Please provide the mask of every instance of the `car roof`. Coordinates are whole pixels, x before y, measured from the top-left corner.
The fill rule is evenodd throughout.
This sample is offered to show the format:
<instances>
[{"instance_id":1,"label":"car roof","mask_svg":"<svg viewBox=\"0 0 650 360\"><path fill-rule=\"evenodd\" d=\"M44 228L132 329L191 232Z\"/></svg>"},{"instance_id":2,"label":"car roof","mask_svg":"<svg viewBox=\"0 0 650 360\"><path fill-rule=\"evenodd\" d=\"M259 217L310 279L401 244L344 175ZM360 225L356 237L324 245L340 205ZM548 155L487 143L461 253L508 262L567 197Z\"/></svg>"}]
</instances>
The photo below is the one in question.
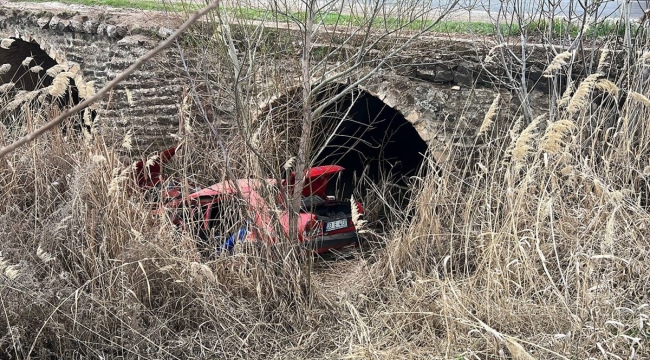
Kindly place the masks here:
<instances>
[{"instance_id":1,"label":"car roof","mask_svg":"<svg viewBox=\"0 0 650 360\"><path fill-rule=\"evenodd\" d=\"M229 180L221 182L200 190L189 195L190 200L191 199L202 197L212 197L220 195L237 194L239 189L243 195L247 195L266 185L275 185L276 181L273 179L258 180L260 179L239 179L234 181Z\"/></svg>"},{"instance_id":2,"label":"car roof","mask_svg":"<svg viewBox=\"0 0 650 360\"><path fill-rule=\"evenodd\" d=\"M271 185L276 185L277 181L273 179L239 179L234 181L230 180L221 182L200 190L189 195L189 199L194 199L206 197L213 197L221 195L236 194L240 191L242 195L246 197L253 192L266 186ZM306 170L303 195L313 194L325 196L325 188L331 176L344 170L343 167L336 165L321 166L313 167ZM295 180L295 174L292 173L290 181L291 185ZM287 181L283 179L283 187Z\"/></svg>"}]
</instances>

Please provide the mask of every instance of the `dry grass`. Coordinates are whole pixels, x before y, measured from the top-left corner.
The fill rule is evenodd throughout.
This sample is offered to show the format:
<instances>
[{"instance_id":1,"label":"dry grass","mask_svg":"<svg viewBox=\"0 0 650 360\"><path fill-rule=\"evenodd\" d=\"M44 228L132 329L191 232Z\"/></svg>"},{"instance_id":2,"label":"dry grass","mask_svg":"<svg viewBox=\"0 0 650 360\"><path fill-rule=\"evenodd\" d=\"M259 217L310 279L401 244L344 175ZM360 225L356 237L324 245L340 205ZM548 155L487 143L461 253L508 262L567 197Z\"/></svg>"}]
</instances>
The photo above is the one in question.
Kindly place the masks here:
<instances>
[{"instance_id":1,"label":"dry grass","mask_svg":"<svg viewBox=\"0 0 650 360\"><path fill-rule=\"evenodd\" d=\"M555 56L555 57L551 62L546 68L543 73L543 77L553 77L554 74L568 64L567 61L574 55L570 52L566 51Z\"/></svg>"},{"instance_id":2,"label":"dry grass","mask_svg":"<svg viewBox=\"0 0 650 360\"><path fill-rule=\"evenodd\" d=\"M116 147L107 146L99 136L92 140L64 140L60 132L52 132L0 161L0 237L4 240L0 257L0 350L14 358L305 358L385 359L408 358L643 358L648 354L650 250L647 174L650 137L647 126L647 89L600 82L592 75L563 97L569 107L554 118L544 114L526 125L519 116L505 133L492 127L500 97L495 99L478 134L491 137L489 144L474 146L481 167L461 176L453 166L464 159L451 159L438 173L432 164L409 206L412 217L406 217L386 234L374 234L382 246L345 261L317 261L317 265L289 240L276 247L245 248L209 261L201 258L191 234L179 234L164 216L152 216L145 198L129 188L130 162L120 155L131 146L130 134ZM223 149L201 137L200 126L192 126L184 125L185 153L172 164L175 171L200 183L216 182L228 177L260 172L257 159L243 144L241 133L231 134ZM1 126L0 141L5 142L45 122L48 113L23 101L14 120ZM594 89L629 93L631 100L619 107L591 106ZM276 149L270 164L291 166L293 153ZM621 122L610 122L612 110ZM461 154L450 144L448 154Z\"/></svg>"}]
</instances>

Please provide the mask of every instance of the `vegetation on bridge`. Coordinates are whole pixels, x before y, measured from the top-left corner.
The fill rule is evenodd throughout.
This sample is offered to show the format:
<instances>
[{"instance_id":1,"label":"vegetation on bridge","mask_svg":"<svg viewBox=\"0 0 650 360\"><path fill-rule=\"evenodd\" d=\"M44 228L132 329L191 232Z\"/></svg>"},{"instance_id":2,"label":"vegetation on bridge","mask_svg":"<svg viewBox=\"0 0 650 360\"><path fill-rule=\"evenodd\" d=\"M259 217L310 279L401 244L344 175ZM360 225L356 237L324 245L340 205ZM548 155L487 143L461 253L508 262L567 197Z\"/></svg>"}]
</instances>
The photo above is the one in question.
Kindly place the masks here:
<instances>
[{"instance_id":1,"label":"vegetation on bridge","mask_svg":"<svg viewBox=\"0 0 650 360\"><path fill-rule=\"evenodd\" d=\"M557 18L552 20L531 18L524 24L504 22L498 25L492 22L483 20L476 21L444 20L432 26L434 20L426 18L422 19L406 19L400 16L389 16L373 19L372 26L377 29L395 29L402 28L405 23L408 29L417 30L428 28L431 33L450 34L469 34L491 36L499 34L506 36L515 36L524 33L531 35L543 35L550 27L556 37L567 33L574 37L584 30L586 38L611 36L616 34L624 36L624 29L619 22L613 20L599 21L589 24L583 29L580 25L563 18ZM145 10L180 12L192 12L201 8L196 3L184 1L130 0L61 0L60 2L68 4L80 4L90 6L104 6ZM254 20L285 23L291 23L292 19L300 19L304 21L304 12L295 10L283 11L258 7L230 6L226 9L235 17L246 20ZM337 25L342 26L364 26L367 21L367 17L338 11L319 13L315 20L329 26ZM638 33L640 27L634 23L633 30ZM31 2L45 2L49 0L24 0Z\"/></svg>"}]
</instances>

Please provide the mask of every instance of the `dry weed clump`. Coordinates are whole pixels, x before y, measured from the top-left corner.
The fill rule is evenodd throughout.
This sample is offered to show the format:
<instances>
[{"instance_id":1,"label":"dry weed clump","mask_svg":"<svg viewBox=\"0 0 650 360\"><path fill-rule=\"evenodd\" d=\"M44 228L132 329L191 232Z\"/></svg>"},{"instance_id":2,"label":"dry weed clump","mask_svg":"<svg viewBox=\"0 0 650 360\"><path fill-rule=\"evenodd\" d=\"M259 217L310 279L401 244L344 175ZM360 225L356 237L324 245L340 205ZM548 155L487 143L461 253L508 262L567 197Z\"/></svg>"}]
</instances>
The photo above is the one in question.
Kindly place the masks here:
<instances>
[{"instance_id":1,"label":"dry weed clump","mask_svg":"<svg viewBox=\"0 0 650 360\"><path fill-rule=\"evenodd\" d=\"M554 74L564 66L568 65L567 61L573 56L573 53L569 51L564 52L559 54L554 57L554 58L544 71L543 76L548 78L553 77Z\"/></svg>"},{"instance_id":2,"label":"dry weed clump","mask_svg":"<svg viewBox=\"0 0 650 360\"><path fill-rule=\"evenodd\" d=\"M282 249L262 248L244 249L232 257L219 257L209 261L199 256L195 239L176 230L164 216L152 216L151 205L130 186L131 163L125 162L119 151L129 150L119 145L115 148L106 147L101 138L64 140L60 132L54 132L20 149L0 165L0 184L4 198L0 206L0 234L4 240L0 265L0 290L6 320L0 326L0 351L18 358L74 355L111 357L121 353L128 357L144 356L161 358L216 357L241 358L281 352L298 343L317 349L327 349L329 344L320 338L303 339L302 335L324 324L337 325L334 313L315 310L329 307L305 279L305 252L288 242ZM185 155L171 165L205 174L213 181L223 175L219 159L199 157L210 146L196 142L197 148L186 146L187 152L199 159L190 167L184 167ZM26 129L41 125L46 119L37 117L16 121L7 141ZM239 177L247 172L242 165Z\"/></svg>"},{"instance_id":3,"label":"dry weed clump","mask_svg":"<svg viewBox=\"0 0 650 360\"><path fill-rule=\"evenodd\" d=\"M427 326L437 341L442 357L463 356L529 358L596 358L601 357L644 358L648 352L648 263L650 215L648 209L645 168L649 154L647 143L645 96L589 76L578 87L569 105L570 121L562 111L549 121L542 136L537 130L542 118L536 119L517 136L515 131L494 141L502 141L504 145L477 149L482 165L495 171L486 174L480 169L459 181L450 167L439 176L429 176L414 203L415 215L390 241L384 258L376 265L397 296L407 303L418 287L428 286L431 298L418 303L420 307L428 303L431 310L411 308L414 323L417 316L428 316ZM596 84L608 93L627 91L630 99L618 111L606 102L587 111ZM612 110L621 121L611 124ZM510 150L514 161L505 161L509 155L503 148ZM603 132L610 135L603 141Z\"/></svg>"},{"instance_id":4,"label":"dry weed clump","mask_svg":"<svg viewBox=\"0 0 650 360\"><path fill-rule=\"evenodd\" d=\"M501 98L499 93L493 101L487 112L481 125L478 132L479 135L484 134L492 125L497 115L500 100Z\"/></svg>"}]
</instances>

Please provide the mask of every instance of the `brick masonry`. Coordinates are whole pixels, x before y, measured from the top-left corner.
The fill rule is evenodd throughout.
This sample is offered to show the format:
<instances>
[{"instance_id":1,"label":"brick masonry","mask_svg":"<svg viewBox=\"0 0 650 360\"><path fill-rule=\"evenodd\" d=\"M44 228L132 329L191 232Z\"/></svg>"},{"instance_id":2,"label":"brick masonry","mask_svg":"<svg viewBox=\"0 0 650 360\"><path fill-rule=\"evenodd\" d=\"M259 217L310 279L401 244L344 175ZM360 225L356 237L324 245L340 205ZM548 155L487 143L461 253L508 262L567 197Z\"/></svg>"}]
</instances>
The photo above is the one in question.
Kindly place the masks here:
<instances>
[{"instance_id":1,"label":"brick masonry","mask_svg":"<svg viewBox=\"0 0 650 360\"><path fill-rule=\"evenodd\" d=\"M484 45L477 45L473 42L425 37L391 61L362 85L364 89L398 110L414 125L422 137L432 145L455 141L463 141L463 136L474 133L496 94L493 84L481 66L481 60L489 49ZM181 18L158 12L104 8L93 8L71 5L50 5L26 3L5 3L0 10L0 37L15 37L35 42L59 63L77 64L86 81L95 81L96 89L104 85L168 35L182 22ZM175 134L179 131L179 106L190 84L182 69L180 56L175 49L168 49L146 64L98 105L103 134L117 141L128 131L132 131L136 152L159 148L176 142ZM543 90L545 82L540 82L544 59L531 66L530 80ZM530 99L534 111L543 111L547 106L546 94L534 92ZM506 93L504 105L516 114L519 103ZM227 110L221 109L219 122L228 121Z\"/></svg>"}]
</instances>

